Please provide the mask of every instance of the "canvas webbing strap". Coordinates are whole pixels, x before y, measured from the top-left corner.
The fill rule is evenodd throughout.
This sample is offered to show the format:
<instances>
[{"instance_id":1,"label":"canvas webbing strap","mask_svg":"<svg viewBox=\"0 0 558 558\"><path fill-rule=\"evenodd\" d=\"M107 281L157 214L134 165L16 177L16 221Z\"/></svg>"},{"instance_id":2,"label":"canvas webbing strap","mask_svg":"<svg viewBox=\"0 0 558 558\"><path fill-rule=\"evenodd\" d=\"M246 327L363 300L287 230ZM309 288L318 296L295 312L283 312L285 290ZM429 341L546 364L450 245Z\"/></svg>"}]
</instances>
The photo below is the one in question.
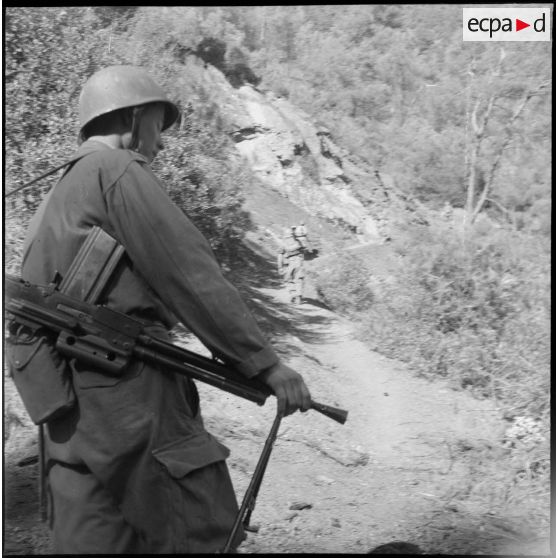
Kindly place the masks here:
<instances>
[{"instance_id":1,"label":"canvas webbing strap","mask_svg":"<svg viewBox=\"0 0 558 558\"><path fill-rule=\"evenodd\" d=\"M62 164L52 169L40 176L26 183L19 187L12 190L3 196L6 198L22 190L44 178L52 174L66 166L71 163L71 161L67 161Z\"/></svg>"}]
</instances>

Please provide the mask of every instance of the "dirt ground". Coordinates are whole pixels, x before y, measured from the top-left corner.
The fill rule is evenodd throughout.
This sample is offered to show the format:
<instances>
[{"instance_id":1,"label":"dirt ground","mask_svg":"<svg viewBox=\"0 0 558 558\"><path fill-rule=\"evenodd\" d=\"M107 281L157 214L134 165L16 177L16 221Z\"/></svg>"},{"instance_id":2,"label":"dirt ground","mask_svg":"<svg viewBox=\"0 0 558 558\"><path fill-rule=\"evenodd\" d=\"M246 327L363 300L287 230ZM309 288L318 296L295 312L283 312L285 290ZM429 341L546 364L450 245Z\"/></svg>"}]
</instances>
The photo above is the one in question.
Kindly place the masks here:
<instances>
[{"instance_id":1,"label":"dirt ground","mask_svg":"<svg viewBox=\"0 0 558 558\"><path fill-rule=\"evenodd\" d=\"M305 376L314 400L348 410L348 420L343 426L313 411L284 418L252 517L252 524L260 528L241 545L240 553L365 553L382 544L399 541L415 544L424 554L501 555L550 555L548 525L536 525L521 506L501 506L501 496L508 488L489 476L481 478L475 473L479 457L500 446L506 424L490 403L473 399L469 394L450 390L444 383L433 383L414 377L405 366L368 349L355 338L352 325L308 297L299 307L287 304L286 293L280 289L262 289L262 293L276 300L287 318L298 327L283 339L279 348L287 362ZM9 378L5 382L4 517L4 555L47 554L52 551L47 525L39 520L37 498L37 451L36 428L28 421ZM232 450L229 465L240 503L275 415L275 402L271 399L262 407L199 384L206 427ZM204 352L195 342L188 342L189 347Z\"/></svg>"}]
</instances>

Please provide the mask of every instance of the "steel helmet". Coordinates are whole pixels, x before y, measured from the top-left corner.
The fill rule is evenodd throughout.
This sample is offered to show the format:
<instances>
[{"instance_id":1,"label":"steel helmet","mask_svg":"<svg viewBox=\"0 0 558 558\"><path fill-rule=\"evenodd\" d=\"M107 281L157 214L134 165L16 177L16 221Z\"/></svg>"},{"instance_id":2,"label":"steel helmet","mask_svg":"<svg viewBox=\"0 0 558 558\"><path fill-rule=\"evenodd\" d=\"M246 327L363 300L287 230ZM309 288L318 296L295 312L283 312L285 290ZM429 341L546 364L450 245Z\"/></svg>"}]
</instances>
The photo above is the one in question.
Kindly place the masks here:
<instances>
[{"instance_id":1,"label":"steel helmet","mask_svg":"<svg viewBox=\"0 0 558 558\"><path fill-rule=\"evenodd\" d=\"M82 135L85 126L99 116L119 109L141 105L153 102L162 102L165 107L163 130L171 126L178 119L179 111L177 106L168 99L164 91L142 68L129 65L116 65L107 67L93 74L84 85L79 100L80 139L84 139Z\"/></svg>"}]
</instances>

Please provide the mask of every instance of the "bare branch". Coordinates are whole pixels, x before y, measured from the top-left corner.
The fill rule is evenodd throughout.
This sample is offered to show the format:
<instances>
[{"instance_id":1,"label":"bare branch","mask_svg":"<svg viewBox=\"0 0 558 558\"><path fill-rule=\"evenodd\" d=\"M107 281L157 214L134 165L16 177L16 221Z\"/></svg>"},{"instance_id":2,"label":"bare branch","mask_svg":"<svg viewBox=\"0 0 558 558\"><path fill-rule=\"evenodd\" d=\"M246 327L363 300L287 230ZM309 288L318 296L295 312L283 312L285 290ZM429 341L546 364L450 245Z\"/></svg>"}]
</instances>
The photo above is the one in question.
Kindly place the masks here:
<instances>
[{"instance_id":1,"label":"bare branch","mask_svg":"<svg viewBox=\"0 0 558 558\"><path fill-rule=\"evenodd\" d=\"M494 205L500 209L504 214L508 215L512 212L506 208L501 204L495 200L491 198L487 198L485 202L490 203Z\"/></svg>"},{"instance_id":2,"label":"bare branch","mask_svg":"<svg viewBox=\"0 0 558 558\"><path fill-rule=\"evenodd\" d=\"M501 204L495 200L491 198L487 198L484 203L490 203L499 209L505 216L510 223L515 226L515 222L514 213L513 211L508 209Z\"/></svg>"},{"instance_id":3,"label":"bare branch","mask_svg":"<svg viewBox=\"0 0 558 558\"><path fill-rule=\"evenodd\" d=\"M479 127L477 121L477 111L480 103L480 99L477 99L473 108L471 115L471 122L472 128L475 134L475 135L479 136L482 134L482 130Z\"/></svg>"},{"instance_id":4,"label":"bare branch","mask_svg":"<svg viewBox=\"0 0 558 558\"><path fill-rule=\"evenodd\" d=\"M482 128L483 133L485 129L493 108L495 99L496 99L495 95L494 94L490 96L487 107L483 119Z\"/></svg>"},{"instance_id":5,"label":"bare branch","mask_svg":"<svg viewBox=\"0 0 558 558\"><path fill-rule=\"evenodd\" d=\"M535 94L548 85L547 81L540 83L535 89L528 91L516 108L513 115L505 129L505 138L496 157L493 162L484 188L481 194L471 217L471 221L472 223L482 209L487 199L488 193L492 186L495 175L500 165L504 153L512 139L512 129L515 122L521 114L530 98L532 98Z\"/></svg>"},{"instance_id":6,"label":"bare branch","mask_svg":"<svg viewBox=\"0 0 558 558\"><path fill-rule=\"evenodd\" d=\"M495 69L493 70L492 75L493 77L497 77L501 75L501 71L503 62L506 56L506 54L503 48L501 48L500 51L500 57Z\"/></svg>"}]
</instances>

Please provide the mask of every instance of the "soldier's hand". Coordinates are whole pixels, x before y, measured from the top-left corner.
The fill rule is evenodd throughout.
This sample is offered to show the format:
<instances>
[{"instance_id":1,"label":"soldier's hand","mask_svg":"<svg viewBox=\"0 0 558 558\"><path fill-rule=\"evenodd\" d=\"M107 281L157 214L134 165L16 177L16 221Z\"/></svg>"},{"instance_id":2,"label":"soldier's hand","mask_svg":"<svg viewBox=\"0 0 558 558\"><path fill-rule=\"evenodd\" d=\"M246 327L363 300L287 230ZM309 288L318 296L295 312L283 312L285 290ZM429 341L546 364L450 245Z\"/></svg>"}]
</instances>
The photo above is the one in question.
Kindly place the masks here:
<instances>
[{"instance_id":1,"label":"soldier's hand","mask_svg":"<svg viewBox=\"0 0 558 558\"><path fill-rule=\"evenodd\" d=\"M260 373L258 377L272 389L277 398L278 404L277 406L278 412L282 412L285 416L293 413L297 410L304 412L310 408L311 400L311 395L301 375L291 368L285 365L280 362Z\"/></svg>"}]
</instances>

